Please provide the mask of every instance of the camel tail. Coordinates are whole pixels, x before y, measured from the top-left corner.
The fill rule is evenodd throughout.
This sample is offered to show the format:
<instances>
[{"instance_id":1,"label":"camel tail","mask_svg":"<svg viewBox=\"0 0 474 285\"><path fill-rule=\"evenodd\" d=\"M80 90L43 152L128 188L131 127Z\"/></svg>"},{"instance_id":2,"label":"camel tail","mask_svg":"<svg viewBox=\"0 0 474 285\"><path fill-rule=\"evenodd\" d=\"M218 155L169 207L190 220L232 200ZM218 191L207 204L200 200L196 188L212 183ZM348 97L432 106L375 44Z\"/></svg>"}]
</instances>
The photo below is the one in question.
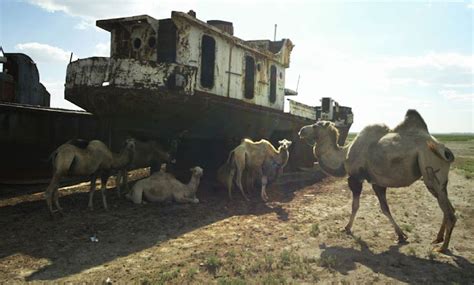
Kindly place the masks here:
<instances>
[{"instance_id":1,"label":"camel tail","mask_svg":"<svg viewBox=\"0 0 474 285\"><path fill-rule=\"evenodd\" d=\"M454 161L455 159L455 157L451 150L442 144L433 142L434 141L428 141L427 144L429 149L440 158L450 163Z\"/></svg>"}]
</instances>

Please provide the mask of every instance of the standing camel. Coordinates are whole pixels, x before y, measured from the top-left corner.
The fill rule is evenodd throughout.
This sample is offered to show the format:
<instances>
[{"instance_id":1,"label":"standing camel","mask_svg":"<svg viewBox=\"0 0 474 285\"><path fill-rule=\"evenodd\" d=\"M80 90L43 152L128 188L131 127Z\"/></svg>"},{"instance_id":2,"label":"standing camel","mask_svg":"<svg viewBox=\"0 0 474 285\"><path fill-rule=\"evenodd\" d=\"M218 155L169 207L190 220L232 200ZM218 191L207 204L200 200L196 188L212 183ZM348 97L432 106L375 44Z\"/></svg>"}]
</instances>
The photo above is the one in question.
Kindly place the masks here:
<instances>
[{"instance_id":1,"label":"standing camel","mask_svg":"<svg viewBox=\"0 0 474 285\"><path fill-rule=\"evenodd\" d=\"M104 208L108 210L106 199L106 183L112 171L122 168L128 164L133 158L135 143L135 139L127 139L120 153L118 154L111 152L107 146L102 142L98 140L87 141L79 140L72 140L60 146L53 152L51 156L53 167L53 177L45 193L46 202L51 215L54 213L52 204L53 196L57 210L62 213L58 198L58 188L61 178L65 176L90 176L91 180L88 208L93 209L93 195L95 191L97 175L101 177L101 191Z\"/></svg>"},{"instance_id":2,"label":"standing camel","mask_svg":"<svg viewBox=\"0 0 474 285\"><path fill-rule=\"evenodd\" d=\"M261 196L262 200L267 201L268 197L266 193L266 187L268 183L274 180L288 162L289 155L288 148L291 146L292 142L285 139L280 141L278 150L274 148L272 144L264 139L254 142L249 139L244 139L239 146L230 152L228 159L224 165L222 165L218 171L218 179L227 187L229 198L231 198L231 192L234 179L237 186L246 200L249 201L244 191L242 184L242 177L244 172L246 172L246 189L250 188L253 184L255 177L261 180Z\"/></svg>"},{"instance_id":3,"label":"standing camel","mask_svg":"<svg viewBox=\"0 0 474 285\"><path fill-rule=\"evenodd\" d=\"M396 223L391 214L386 199L386 187L405 187L410 185L421 177L429 191L437 200L444 216L442 223L434 243L444 242L441 247L434 248L437 251L442 252L447 250L456 219L453 207L448 198L447 187L450 165L454 160L454 154L446 147L429 134L427 126L420 114L415 110L408 110L402 123L392 130L384 125L372 125L365 127L351 143L343 147L336 145L339 134L333 122L321 121L312 125L304 126L299 133L300 138L316 143L313 148L313 152L323 171L330 175L341 177L348 175L348 184L353 194L351 218L345 228L347 232L351 231L353 222L359 207L359 200L362 189L362 184L365 179L370 183L378 199L383 213L387 216L395 230L399 242L405 242L407 237Z\"/></svg>"},{"instance_id":4,"label":"standing camel","mask_svg":"<svg viewBox=\"0 0 474 285\"><path fill-rule=\"evenodd\" d=\"M120 198L121 190L125 187L128 192L128 171L130 170L152 166L160 165L163 163L167 163L171 162L171 157L170 153L165 151L163 147L155 141L141 141L135 139L135 150L132 161L119 170L116 177L117 193Z\"/></svg>"}]
</instances>

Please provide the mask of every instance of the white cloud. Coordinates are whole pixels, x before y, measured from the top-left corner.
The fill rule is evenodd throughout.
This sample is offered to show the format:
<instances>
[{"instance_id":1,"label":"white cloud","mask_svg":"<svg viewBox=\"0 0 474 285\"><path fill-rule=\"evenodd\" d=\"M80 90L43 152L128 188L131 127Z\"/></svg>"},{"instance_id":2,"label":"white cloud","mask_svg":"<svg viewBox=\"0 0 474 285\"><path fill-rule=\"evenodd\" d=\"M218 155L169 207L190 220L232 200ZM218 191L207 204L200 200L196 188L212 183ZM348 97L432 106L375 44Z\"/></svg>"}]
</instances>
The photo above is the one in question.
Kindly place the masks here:
<instances>
[{"instance_id":1,"label":"white cloud","mask_svg":"<svg viewBox=\"0 0 474 285\"><path fill-rule=\"evenodd\" d=\"M100 43L95 46L94 56L102 56L106 57L110 56L110 45L107 43Z\"/></svg>"},{"instance_id":2,"label":"white cloud","mask_svg":"<svg viewBox=\"0 0 474 285\"><path fill-rule=\"evenodd\" d=\"M441 90L439 93L445 98L449 100L460 101L462 101L474 103L474 93L461 93L455 90Z\"/></svg>"},{"instance_id":3,"label":"white cloud","mask_svg":"<svg viewBox=\"0 0 474 285\"><path fill-rule=\"evenodd\" d=\"M384 65L389 69L420 68L426 67L440 69L445 69L451 67L466 69L474 69L474 55L464 55L457 53L437 53L431 52L425 55L417 56L409 56L395 57L383 58L380 62Z\"/></svg>"},{"instance_id":4,"label":"white cloud","mask_svg":"<svg viewBox=\"0 0 474 285\"><path fill-rule=\"evenodd\" d=\"M31 42L27 43L21 43L16 45L15 49L29 55L35 62L48 63L68 63L70 56L70 52L57 47L46 44L39 43L35 42Z\"/></svg>"},{"instance_id":5,"label":"white cloud","mask_svg":"<svg viewBox=\"0 0 474 285\"><path fill-rule=\"evenodd\" d=\"M68 15L79 19L79 23L75 25L75 29L85 29L95 27L95 20L109 18L129 16L143 14L148 14L155 17L169 17L172 10L187 11L192 7L194 10L198 4L197 0L185 1L159 1L137 0L130 1L124 0L119 1L111 0L101 0L103 1L87 0L26 0L31 4L39 7L49 12L62 12Z\"/></svg>"}]
</instances>

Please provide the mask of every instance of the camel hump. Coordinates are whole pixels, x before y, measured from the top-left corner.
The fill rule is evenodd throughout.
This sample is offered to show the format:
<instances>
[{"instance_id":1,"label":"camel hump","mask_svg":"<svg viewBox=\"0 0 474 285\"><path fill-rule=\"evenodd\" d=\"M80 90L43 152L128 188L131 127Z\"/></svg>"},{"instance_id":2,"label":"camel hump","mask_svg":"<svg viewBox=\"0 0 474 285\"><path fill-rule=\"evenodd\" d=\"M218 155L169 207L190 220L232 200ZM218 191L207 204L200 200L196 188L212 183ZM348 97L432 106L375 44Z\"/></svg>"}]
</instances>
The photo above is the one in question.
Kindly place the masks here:
<instances>
[{"instance_id":1,"label":"camel hump","mask_svg":"<svg viewBox=\"0 0 474 285\"><path fill-rule=\"evenodd\" d=\"M415 110L413 109L409 109L406 114L405 117L404 121L399 124L395 129L396 133L398 131L410 129L419 129L428 132L428 128L424 120L420 114Z\"/></svg>"},{"instance_id":2,"label":"camel hump","mask_svg":"<svg viewBox=\"0 0 474 285\"><path fill-rule=\"evenodd\" d=\"M88 146L90 142L90 141L82 139L73 139L69 141L66 143L77 147L81 149L86 149Z\"/></svg>"}]
</instances>

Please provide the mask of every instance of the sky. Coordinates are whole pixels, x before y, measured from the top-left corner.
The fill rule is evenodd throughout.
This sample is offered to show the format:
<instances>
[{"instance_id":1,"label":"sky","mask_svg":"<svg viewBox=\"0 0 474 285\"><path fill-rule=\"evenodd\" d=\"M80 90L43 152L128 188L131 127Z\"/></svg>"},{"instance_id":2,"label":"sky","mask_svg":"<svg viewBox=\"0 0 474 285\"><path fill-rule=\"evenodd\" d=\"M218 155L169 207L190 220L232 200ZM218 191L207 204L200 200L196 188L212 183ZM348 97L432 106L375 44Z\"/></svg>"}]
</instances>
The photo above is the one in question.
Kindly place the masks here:
<instances>
[{"instance_id":1,"label":"sky","mask_svg":"<svg viewBox=\"0 0 474 285\"><path fill-rule=\"evenodd\" d=\"M370 124L384 123L393 128L402 120L407 109L417 109L424 118L431 133L474 132L474 61L473 22L474 2L462 1L356 1L274 0L270 1L244 0L186 0L66 0L1 0L0 5L0 44L6 52L22 52L28 54L36 63L40 73L40 79L51 94L51 106L72 109L79 108L64 99L65 72L71 53L77 58L109 55L110 33L95 27L95 20L102 19L147 14L157 19L169 18L173 10L186 12L192 8L201 20L224 20L234 22L234 35L245 40L264 39L273 39L274 25L277 24L277 39L290 38L295 45L291 57L290 67L286 71L286 87L294 90L298 87L299 96L291 98L309 105L320 105L320 97L333 97L340 105L353 107L354 123L350 131L355 132Z\"/></svg>"}]
</instances>

